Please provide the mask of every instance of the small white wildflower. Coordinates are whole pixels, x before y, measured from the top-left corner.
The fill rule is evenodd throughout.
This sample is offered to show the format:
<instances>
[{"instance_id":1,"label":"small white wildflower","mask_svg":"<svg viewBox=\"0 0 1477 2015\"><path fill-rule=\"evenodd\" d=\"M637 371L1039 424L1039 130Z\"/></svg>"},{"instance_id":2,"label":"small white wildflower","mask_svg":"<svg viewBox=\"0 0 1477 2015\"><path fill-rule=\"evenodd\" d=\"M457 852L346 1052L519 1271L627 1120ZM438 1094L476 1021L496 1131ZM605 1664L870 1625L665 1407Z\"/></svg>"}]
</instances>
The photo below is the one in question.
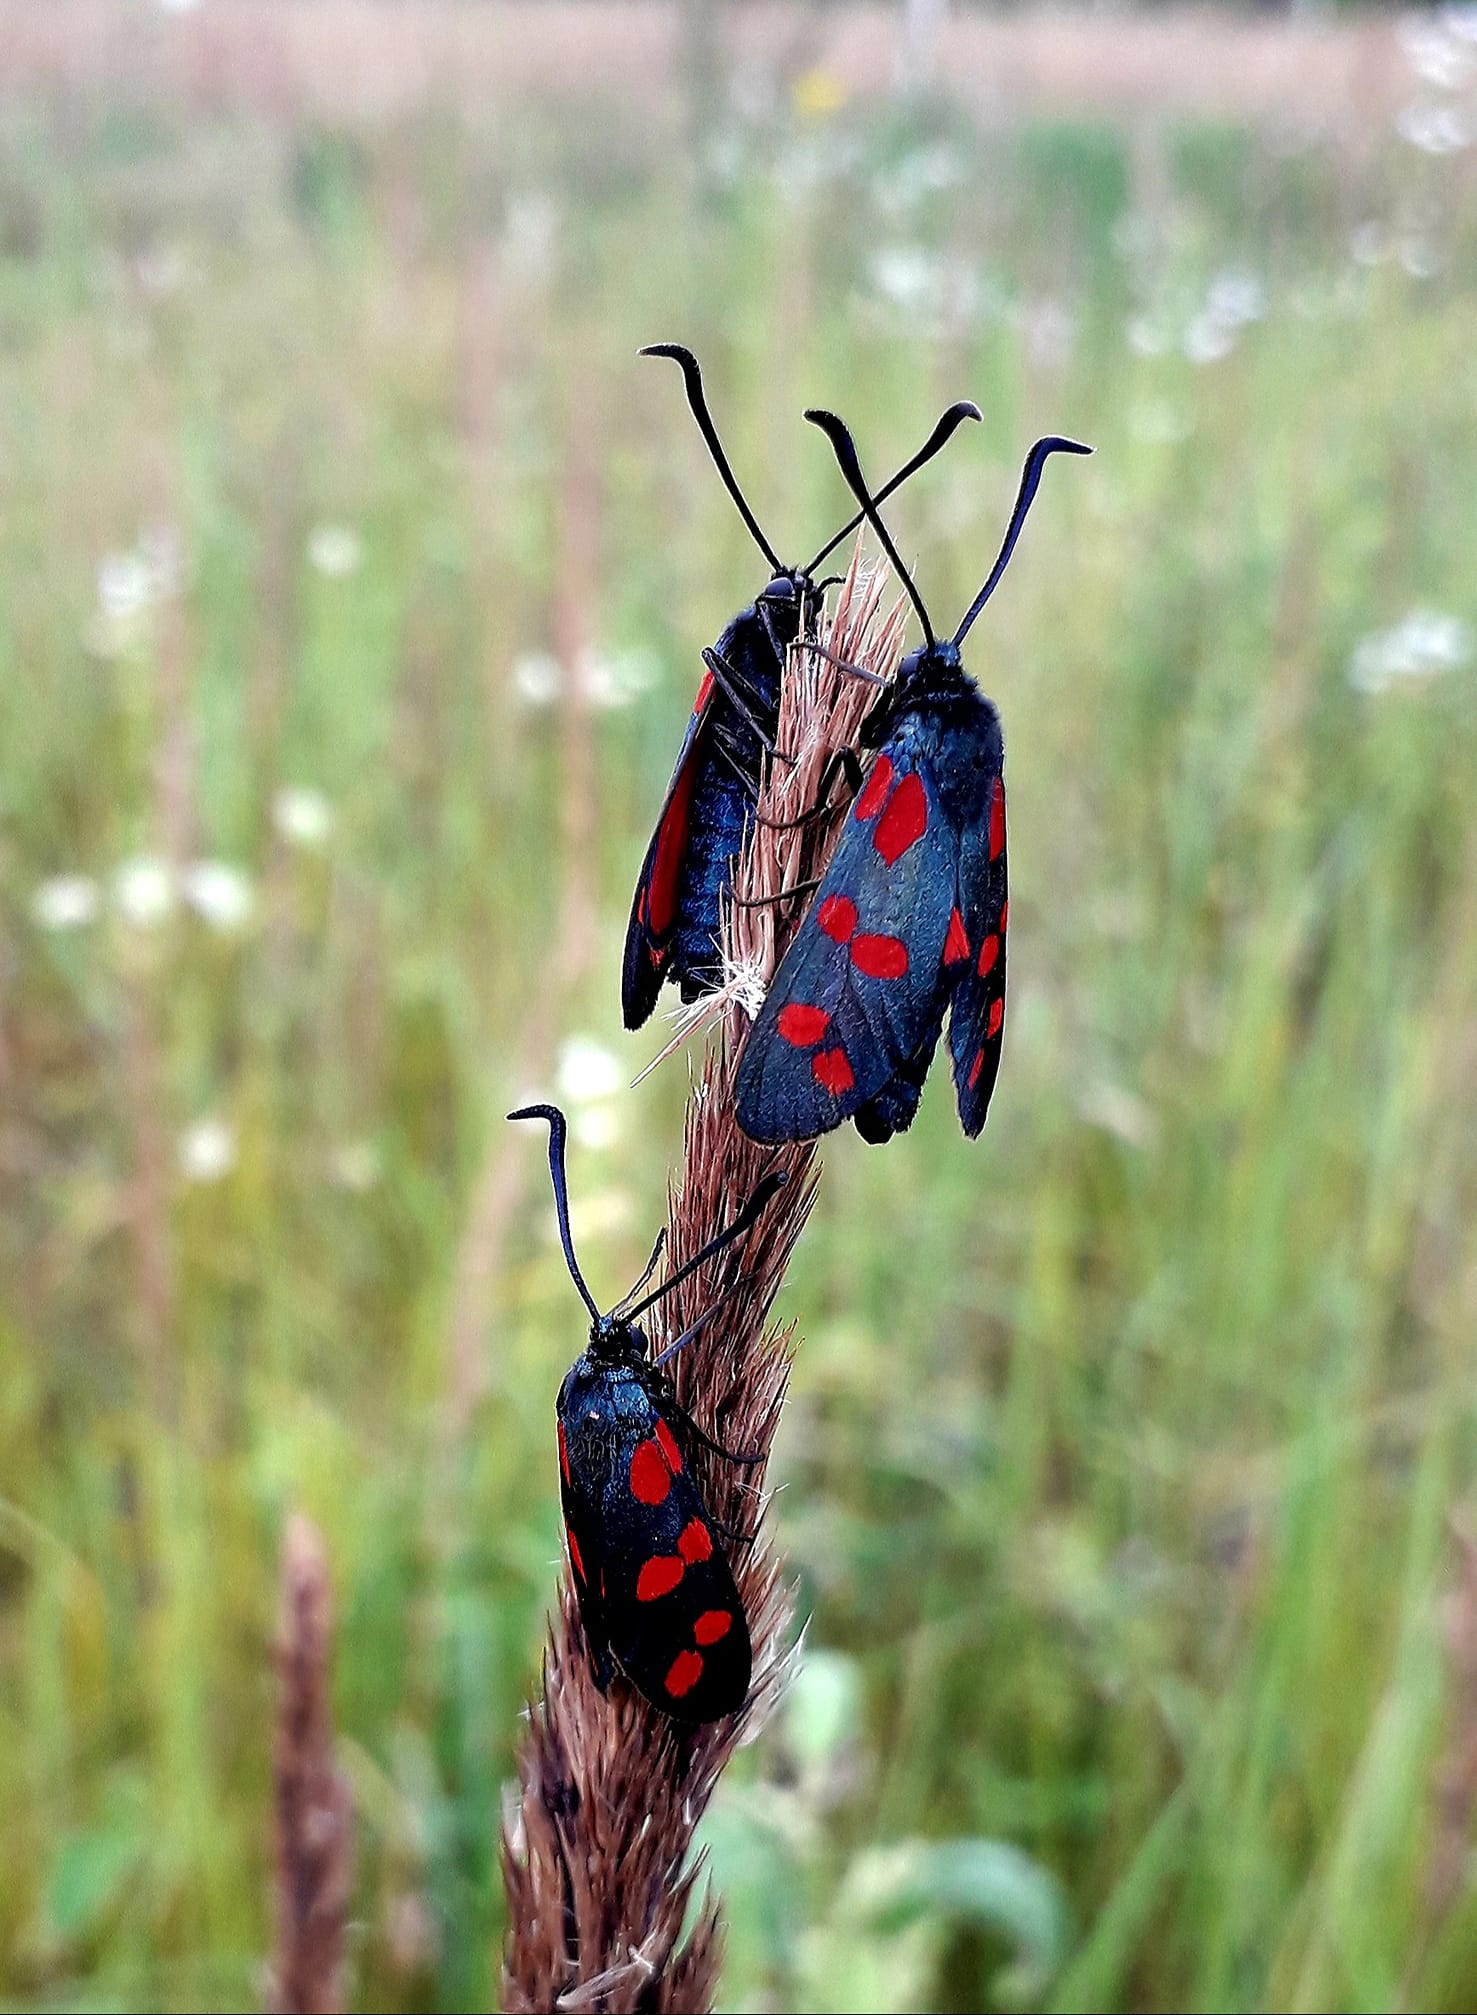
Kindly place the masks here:
<instances>
[{"instance_id":1,"label":"small white wildflower","mask_svg":"<svg viewBox=\"0 0 1477 2015\"><path fill-rule=\"evenodd\" d=\"M1411 278L1421 281L1433 278L1441 271L1445 262L1442 253L1430 238L1419 234L1412 234L1402 241L1399 253L1399 264Z\"/></svg>"},{"instance_id":2,"label":"small white wildflower","mask_svg":"<svg viewBox=\"0 0 1477 2015\"><path fill-rule=\"evenodd\" d=\"M144 572L148 599L154 603L162 602L178 594L183 584L185 571L183 542L178 527L168 523L157 523L141 530L135 555Z\"/></svg>"},{"instance_id":3,"label":"small white wildflower","mask_svg":"<svg viewBox=\"0 0 1477 2015\"><path fill-rule=\"evenodd\" d=\"M1477 44L1477 5L1470 4L1470 0L1463 0L1463 4L1450 4L1441 9L1440 19L1449 35L1468 44Z\"/></svg>"},{"instance_id":4,"label":"small white wildflower","mask_svg":"<svg viewBox=\"0 0 1477 2015\"><path fill-rule=\"evenodd\" d=\"M366 1139L343 1142L334 1151L329 1164L330 1179L340 1188L355 1194L366 1194L378 1182L381 1172L381 1158L375 1142Z\"/></svg>"},{"instance_id":5,"label":"small white wildflower","mask_svg":"<svg viewBox=\"0 0 1477 2015\"><path fill-rule=\"evenodd\" d=\"M922 245L900 244L881 248L871 260L870 276L874 292L886 304L916 324L925 323L934 328L956 326L979 316L989 304L979 275L962 259L939 254Z\"/></svg>"},{"instance_id":6,"label":"small white wildflower","mask_svg":"<svg viewBox=\"0 0 1477 2015\"><path fill-rule=\"evenodd\" d=\"M1449 90L1459 89L1470 77L1474 63L1473 53L1462 36L1452 34L1447 24L1435 17L1422 13L1411 13L1402 17L1396 29L1407 61L1418 77L1435 88Z\"/></svg>"},{"instance_id":7,"label":"small white wildflower","mask_svg":"<svg viewBox=\"0 0 1477 2015\"><path fill-rule=\"evenodd\" d=\"M885 247L872 260L871 275L874 286L889 302L905 311L920 311L931 305L938 283L938 263L934 254L924 247L912 245Z\"/></svg>"},{"instance_id":8,"label":"small white wildflower","mask_svg":"<svg viewBox=\"0 0 1477 2015\"><path fill-rule=\"evenodd\" d=\"M1349 677L1355 689L1373 695L1400 683L1424 681L1464 667L1472 660L1477 644L1471 625L1457 617L1434 610L1416 610L1389 630L1373 633L1360 641L1350 662Z\"/></svg>"},{"instance_id":9,"label":"small white wildflower","mask_svg":"<svg viewBox=\"0 0 1477 2015\"><path fill-rule=\"evenodd\" d=\"M548 653L525 653L514 662L512 673L514 689L525 704L535 707L551 706L557 702L563 687L563 672L558 660Z\"/></svg>"},{"instance_id":10,"label":"small white wildflower","mask_svg":"<svg viewBox=\"0 0 1477 2015\"><path fill-rule=\"evenodd\" d=\"M1190 437L1194 428L1194 419L1189 409L1164 399L1143 401L1130 412L1129 429L1135 439L1150 445L1177 445Z\"/></svg>"},{"instance_id":11,"label":"small white wildflower","mask_svg":"<svg viewBox=\"0 0 1477 2015\"><path fill-rule=\"evenodd\" d=\"M322 849L331 833L334 815L332 807L322 792L306 787L283 787L274 797L272 811L273 821L277 831L289 844L312 850Z\"/></svg>"},{"instance_id":12,"label":"small white wildflower","mask_svg":"<svg viewBox=\"0 0 1477 2015\"><path fill-rule=\"evenodd\" d=\"M87 926L97 918L101 901L101 892L95 880L82 875L59 875L45 880L36 887L31 897L31 913L36 923L45 930L61 931Z\"/></svg>"},{"instance_id":13,"label":"small white wildflower","mask_svg":"<svg viewBox=\"0 0 1477 2015\"><path fill-rule=\"evenodd\" d=\"M1257 273L1245 267L1228 267L1214 276L1207 291L1206 313L1231 328L1260 320L1266 313L1266 285Z\"/></svg>"},{"instance_id":14,"label":"small white wildflower","mask_svg":"<svg viewBox=\"0 0 1477 2015\"><path fill-rule=\"evenodd\" d=\"M1174 338L1164 323L1148 315L1140 315L1132 318L1125 327L1125 337L1128 347L1137 355L1148 358L1166 356L1174 346Z\"/></svg>"},{"instance_id":15,"label":"small white wildflower","mask_svg":"<svg viewBox=\"0 0 1477 2015\"><path fill-rule=\"evenodd\" d=\"M182 543L177 529L166 524L145 528L133 549L106 555L98 565L96 580L97 611L87 637L90 648L110 658L128 653L146 639L155 608L178 593L183 579Z\"/></svg>"},{"instance_id":16,"label":"small white wildflower","mask_svg":"<svg viewBox=\"0 0 1477 2015\"><path fill-rule=\"evenodd\" d=\"M1070 359L1076 332L1076 318L1071 308L1061 301L1047 297L1028 302L1022 306L1021 329L1026 354L1033 363L1050 368L1065 366Z\"/></svg>"},{"instance_id":17,"label":"small white wildflower","mask_svg":"<svg viewBox=\"0 0 1477 2015\"><path fill-rule=\"evenodd\" d=\"M571 1105L590 1104L618 1093L623 1081L622 1069L614 1052L594 1038L580 1033L567 1039L560 1050L556 1073L559 1092L564 1100Z\"/></svg>"},{"instance_id":18,"label":"small white wildflower","mask_svg":"<svg viewBox=\"0 0 1477 2015\"><path fill-rule=\"evenodd\" d=\"M539 282L551 271L556 254L561 220L558 202L545 192L520 193L509 202L504 223L502 250L504 270L511 276L527 282Z\"/></svg>"},{"instance_id":19,"label":"small white wildflower","mask_svg":"<svg viewBox=\"0 0 1477 2015\"><path fill-rule=\"evenodd\" d=\"M354 574L362 563L362 545L357 533L350 527L334 524L322 524L313 529L308 541L308 558L314 569L325 578L338 579Z\"/></svg>"},{"instance_id":20,"label":"small white wildflower","mask_svg":"<svg viewBox=\"0 0 1477 2015\"><path fill-rule=\"evenodd\" d=\"M656 681L657 663L650 653L631 649L625 652L605 654L593 651L586 654L581 665L582 689L591 704L604 711L618 710L630 705Z\"/></svg>"},{"instance_id":21,"label":"small white wildflower","mask_svg":"<svg viewBox=\"0 0 1477 2015\"><path fill-rule=\"evenodd\" d=\"M146 560L136 550L106 555L98 566L96 584L99 615L105 622L122 625L132 622L147 609L151 601L151 576Z\"/></svg>"},{"instance_id":22,"label":"small white wildflower","mask_svg":"<svg viewBox=\"0 0 1477 2015\"><path fill-rule=\"evenodd\" d=\"M200 274L191 253L182 245L157 244L140 253L134 264L134 274L141 293L153 300L167 300L183 292L199 280Z\"/></svg>"},{"instance_id":23,"label":"small white wildflower","mask_svg":"<svg viewBox=\"0 0 1477 2015\"><path fill-rule=\"evenodd\" d=\"M219 1181L235 1167L237 1158L237 1143L234 1131L225 1121L211 1117L196 1122L181 1135L178 1147L178 1159L181 1172L188 1181L207 1184Z\"/></svg>"},{"instance_id":24,"label":"small white wildflower","mask_svg":"<svg viewBox=\"0 0 1477 2015\"><path fill-rule=\"evenodd\" d=\"M1394 247L1393 237L1389 228L1378 220L1370 219L1357 226L1350 236L1350 253L1356 264L1362 267L1371 268L1385 262L1391 257Z\"/></svg>"},{"instance_id":25,"label":"small white wildflower","mask_svg":"<svg viewBox=\"0 0 1477 2015\"><path fill-rule=\"evenodd\" d=\"M1450 156L1465 150L1472 142L1471 126L1465 114L1457 107L1445 104L1430 104L1417 102L1403 108L1396 121L1397 132L1406 143L1431 156Z\"/></svg>"},{"instance_id":26,"label":"small white wildflower","mask_svg":"<svg viewBox=\"0 0 1477 2015\"><path fill-rule=\"evenodd\" d=\"M1183 351L1187 360L1198 366L1219 362L1229 355L1236 346L1235 329L1207 311L1202 311L1193 317L1183 333Z\"/></svg>"},{"instance_id":27,"label":"small white wildflower","mask_svg":"<svg viewBox=\"0 0 1477 2015\"><path fill-rule=\"evenodd\" d=\"M250 880L241 870L227 863L215 860L202 860L189 864L181 877L185 900L210 927L222 933L237 933L249 923L255 906L255 896Z\"/></svg>"},{"instance_id":28,"label":"small white wildflower","mask_svg":"<svg viewBox=\"0 0 1477 2015\"><path fill-rule=\"evenodd\" d=\"M772 154L769 163L770 179L780 199L798 205L815 192L859 173L863 165L862 149L838 130L814 132L804 139L795 139Z\"/></svg>"},{"instance_id":29,"label":"small white wildflower","mask_svg":"<svg viewBox=\"0 0 1477 2015\"><path fill-rule=\"evenodd\" d=\"M889 215L899 215L930 196L960 185L968 179L968 164L959 152L945 143L914 149L873 181L872 190L876 205Z\"/></svg>"},{"instance_id":30,"label":"small white wildflower","mask_svg":"<svg viewBox=\"0 0 1477 2015\"><path fill-rule=\"evenodd\" d=\"M167 862L156 857L138 856L125 861L116 871L113 884L113 900L124 921L140 930L154 929L166 921L174 911L177 895L174 873Z\"/></svg>"},{"instance_id":31,"label":"small white wildflower","mask_svg":"<svg viewBox=\"0 0 1477 2015\"><path fill-rule=\"evenodd\" d=\"M1151 1148L1157 1139L1158 1125L1152 1108L1136 1094L1120 1085L1104 1080L1084 1088L1077 1101L1080 1114L1087 1122L1134 1148L1144 1150Z\"/></svg>"},{"instance_id":32,"label":"small white wildflower","mask_svg":"<svg viewBox=\"0 0 1477 2015\"><path fill-rule=\"evenodd\" d=\"M571 1130L577 1143L582 1147L593 1152L609 1151L617 1142L620 1134L619 1106L613 1101L602 1101L598 1103L576 1108L571 1123Z\"/></svg>"}]
</instances>

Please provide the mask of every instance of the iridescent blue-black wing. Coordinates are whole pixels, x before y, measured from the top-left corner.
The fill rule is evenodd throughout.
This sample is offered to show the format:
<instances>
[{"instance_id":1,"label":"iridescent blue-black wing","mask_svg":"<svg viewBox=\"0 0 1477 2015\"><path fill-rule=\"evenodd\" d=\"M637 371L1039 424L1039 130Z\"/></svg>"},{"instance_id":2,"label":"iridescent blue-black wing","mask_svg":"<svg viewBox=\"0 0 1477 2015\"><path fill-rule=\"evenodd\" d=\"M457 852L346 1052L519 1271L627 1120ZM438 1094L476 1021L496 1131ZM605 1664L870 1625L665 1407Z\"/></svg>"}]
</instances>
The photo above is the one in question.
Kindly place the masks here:
<instances>
[{"instance_id":1,"label":"iridescent blue-black wing","mask_svg":"<svg viewBox=\"0 0 1477 2015\"><path fill-rule=\"evenodd\" d=\"M704 674L669 786L637 881L624 948L622 974L622 1007L624 1024L629 1031L641 1027L651 1015L667 975L687 849L693 789L699 764L699 742L712 707L715 682L710 670Z\"/></svg>"},{"instance_id":2,"label":"iridescent blue-black wing","mask_svg":"<svg viewBox=\"0 0 1477 2015\"><path fill-rule=\"evenodd\" d=\"M990 781L987 815L967 829L961 851L958 897L955 913L961 935L957 941L962 953L951 999L950 1040L959 1115L965 1135L975 1138L983 1127L1001 1061L1005 1010L1008 892L1004 777L997 768Z\"/></svg>"},{"instance_id":3,"label":"iridescent blue-black wing","mask_svg":"<svg viewBox=\"0 0 1477 2015\"><path fill-rule=\"evenodd\" d=\"M938 1030L943 957L957 878L959 839L938 797L928 761L893 743L879 751L848 818L809 911L777 971L739 1063L738 1121L751 1138L764 1142L812 1138L831 1129L869 1104Z\"/></svg>"},{"instance_id":4,"label":"iridescent blue-black wing","mask_svg":"<svg viewBox=\"0 0 1477 2015\"><path fill-rule=\"evenodd\" d=\"M740 1709L748 1695L752 1657L747 1621L732 1573L684 1459L672 1418L649 1395L643 1410L628 1383L617 1406L585 1383L578 1405L567 1405L568 1383L559 1403L561 1478L571 1566L601 1690L609 1680L598 1653L607 1650L637 1689L655 1706L677 1719L713 1721Z\"/></svg>"}]
</instances>

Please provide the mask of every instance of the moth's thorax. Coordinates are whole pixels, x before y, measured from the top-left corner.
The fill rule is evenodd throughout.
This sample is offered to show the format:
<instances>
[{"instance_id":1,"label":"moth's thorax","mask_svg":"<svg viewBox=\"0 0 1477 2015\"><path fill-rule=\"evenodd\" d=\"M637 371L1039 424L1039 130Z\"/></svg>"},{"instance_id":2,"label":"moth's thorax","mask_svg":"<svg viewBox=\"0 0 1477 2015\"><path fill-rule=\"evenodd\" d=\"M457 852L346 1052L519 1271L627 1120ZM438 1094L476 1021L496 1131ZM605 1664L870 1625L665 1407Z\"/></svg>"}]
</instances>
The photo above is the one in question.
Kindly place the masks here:
<instances>
[{"instance_id":1,"label":"moth's thorax","mask_svg":"<svg viewBox=\"0 0 1477 2015\"><path fill-rule=\"evenodd\" d=\"M958 646L947 640L917 649L904 658L893 680L863 724L860 737L865 747L880 747L911 720L928 723L936 727L972 726L982 718L995 719L995 708L982 694L963 664Z\"/></svg>"},{"instance_id":2,"label":"moth's thorax","mask_svg":"<svg viewBox=\"0 0 1477 2015\"><path fill-rule=\"evenodd\" d=\"M637 1324L613 1314L599 1316L590 1326L587 1356L595 1365L602 1367L643 1364L648 1358L648 1343L644 1332Z\"/></svg>"}]
</instances>

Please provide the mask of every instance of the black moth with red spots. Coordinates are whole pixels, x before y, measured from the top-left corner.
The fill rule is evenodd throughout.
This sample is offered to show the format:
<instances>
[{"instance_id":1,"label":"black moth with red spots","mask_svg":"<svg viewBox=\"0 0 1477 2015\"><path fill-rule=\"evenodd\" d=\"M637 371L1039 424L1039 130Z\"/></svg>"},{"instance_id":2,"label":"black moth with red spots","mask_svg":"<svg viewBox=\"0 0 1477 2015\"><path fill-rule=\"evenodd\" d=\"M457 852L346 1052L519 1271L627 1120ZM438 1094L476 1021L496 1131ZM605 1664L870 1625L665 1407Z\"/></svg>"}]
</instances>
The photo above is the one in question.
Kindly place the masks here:
<instances>
[{"instance_id":1,"label":"black moth with red spots","mask_svg":"<svg viewBox=\"0 0 1477 2015\"><path fill-rule=\"evenodd\" d=\"M1050 454L1091 450L1055 436L1036 442L1027 459L1015 509L995 566L952 640L935 639L925 608L868 494L851 436L834 414L812 411L805 416L828 433L842 469L914 603L926 635L862 724L860 743L877 751L801 928L781 961L746 1046L738 1074L738 1123L757 1142L810 1139L852 1118L865 1140L879 1143L911 1125L948 1008L957 1103L965 1135L979 1135L999 1068L1003 1034L1008 913L1003 740L998 713L963 667L959 647L1005 569Z\"/></svg>"},{"instance_id":2,"label":"black moth with red spots","mask_svg":"<svg viewBox=\"0 0 1477 2015\"><path fill-rule=\"evenodd\" d=\"M713 990L721 981L721 923L734 865L757 805L764 761L777 733L781 676L787 648L802 635L813 636L819 593L813 577L827 555L863 521L859 511L805 567L785 567L767 541L734 478L706 404L698 361L681 345L660 343L640 353L673 358L683 371L689 404L724 483L773 573L769 583L703 654L705 671L634 893L623 956L622 1009L626 1028L637 1029L647 1021L667 980L689 1001ZM938 452L965 418L980 418L976 407L964 402L947 410L923 448L883 486L880 497L889 495Z\"/></svg>"},{"instance_id":3,"label":"black moth with red spots","mask_svg":"<svg viewBox=\"0 0 1477 2015\"><path fill-rule=\"evenodd\" d=\"M596 1683L605 1693L617 1667L652 1704L674 1718L701 1723L738 1712L748 1695L753 1655L745 1612L717 1531L690 1473L689 1454L694 1441L728 1456L702 1433L676 1398L664 1365L701 1328L701 1320L654 1360L636 1317L719 1250L751 1228L785 1177L766 1177L731 1225L653 1293L633 1301L646 1276L611 1313L600 1313L579 1271L570 1234L565 1165L566 1121L557 1107L536 1104L508 1115L513 1119L543 1119L550 1128L549 1156L561 1241L572 1278L591 1315L588 1346L563 1379L556 1405L560 1486L570 1567Z\"/></svg>"}]
</instances>

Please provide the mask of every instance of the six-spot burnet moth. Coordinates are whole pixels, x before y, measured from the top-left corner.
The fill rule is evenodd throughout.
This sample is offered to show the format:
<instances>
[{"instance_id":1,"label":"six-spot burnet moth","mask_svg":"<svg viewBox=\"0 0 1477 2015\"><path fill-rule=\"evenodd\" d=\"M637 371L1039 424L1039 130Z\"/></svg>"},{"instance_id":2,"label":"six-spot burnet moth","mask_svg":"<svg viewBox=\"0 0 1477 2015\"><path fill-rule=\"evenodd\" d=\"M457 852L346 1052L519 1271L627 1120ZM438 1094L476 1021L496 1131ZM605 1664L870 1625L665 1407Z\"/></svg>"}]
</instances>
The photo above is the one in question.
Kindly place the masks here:
<instances>
[{"instance_id":1,"label":"six-spot burnet moth","mask_svg":"<svg viewBox=\"0 0 1477 2015\"><path fill-rule=\"evenodd\" d=\"M1005 570L1051 453L1091 453L1083 444L1053 436L1036 442L1026 460L1016 505L995 565L952 639L940 640L867 490L852 437L835 414L812 410L805 415L830 437L839 464L914 604L926 641L905 659L863 722L859 740L876 751L804 922L781 961L741 1058L737 1084L738 1123L759 1143L810 1139L851 1118L866 1141L881 1142L911 1125L947 1009L959 1115L967 1137L981 1131L999 1067L1004 1019L1008 907L1003 741L998 713L962 666L960 647Z\"/></svg>"},{"instance_id":2,"label":"six-spot burnet moth","mask_svg":"<svg viewBox=\"0 0 1477 2015\"><path fill-rule=\"evenodd\" d=\"M722 977L720 942L723 901L731 885L732 869L756 809L764 759L773 753L786 648L814 631L818 587L812 576L827 557L863 520L860 511L802 568L783 566L737 485L707 406L698 361L677 343L647 346L640 354L673 358L683 372L689 404L718 471L773 575L767 585L702 654L705 670L675 767L638 877L625 943L622 974L622 1012L627 1029L640 1028L652 1013L664 982L674 981L687 1002L715 989ZM938 452L965 418L980 419L978 408L963 401L945 411L923 448L890 478L877 495L885 499Z\"/></svg>"},{"instance_id":3,"label":"six-spot burnet moth","mask_svg":"<svg viewBox=\"0 0 1477 2015\"><path fill-rule=\"evenodd\" d=\"M605 1693L616 1665L654 1706L677 1719L713 1721L740 1709L748 1695L752 1654L746 1614L712 1519L692 1478L688 1457L695 1442L735 1462L758 1459L723 1449L700 1430L677 1399L664 1366L698 1333L717 1303L654 1360L636 1318L752 1226L786 1178L779 1172L764 1179L732 1222L658 1288L634 1301L660 1254L660 1241L644 1276L614 1310L601 1314L581 1274L572 1243L565 1168L566 1120L558 1107L537 1103L509 1114L510 1120L541 1119L549 1126L549 1160L560 1237L569 1272L591 1318L588 1346L565 1376L555 1405L560 1479L569 1563L597 1686Z\"/></svg>"}]
</instances>

